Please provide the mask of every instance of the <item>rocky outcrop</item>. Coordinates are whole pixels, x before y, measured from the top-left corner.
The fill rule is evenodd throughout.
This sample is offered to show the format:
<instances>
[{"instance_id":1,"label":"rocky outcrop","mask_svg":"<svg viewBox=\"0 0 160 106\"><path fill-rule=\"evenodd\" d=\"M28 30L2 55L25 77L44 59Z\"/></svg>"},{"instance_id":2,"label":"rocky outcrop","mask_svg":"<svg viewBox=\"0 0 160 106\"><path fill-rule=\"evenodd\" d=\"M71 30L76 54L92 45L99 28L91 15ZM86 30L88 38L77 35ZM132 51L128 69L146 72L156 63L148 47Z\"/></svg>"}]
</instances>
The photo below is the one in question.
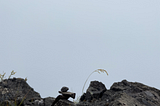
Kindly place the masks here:
<instances>
[{"instance_id":1,"label":"rocky outcrop","mask_svg":"<svg viewBox=\"0 0 160 106\"><path fill-rule=\"evenodd\" d=\"M79 106L160 106L160 90L156 89L157 88L150 87L140 83L134 82L128 82L127 80L123 80L122 82L115 83L111 86L109 90L104 90L104 92L100 93L101 95L102 96L97 95L96 97L92 96L98 93L93 94L95 92L91 93L87 90L87 92L82 95L80 100L79 104L76 105ZM94 83L98 83L95 85L104 85L100 82L95 81ZM88 89L93 89L91 85L92 85L91 83L89 87ZM101 90L96 88L98 88L99 87L94 88L98 90L99 93ZM94 82L90 82L92 83ZM90 99L91 98L93 99Z\"/></svg>"},{"instance_id":2,"label":"rocky outcrop","mask_svg":"<svg viewBox=\"0 0 160 106\"><path fill-rule=\"evenodd\" d=\"M98 81L91 81L91 82L88 88L85 93L81 96L79 103L75 104L73 102L66 100L60 100L54 105L57 106L160 106L160 90L156 89L157 88L150 87L141 83L135 82L130 82L126 80L122 80L124 81L114 83L110 88L111 89L106 89L105 85L102 83ZM7 79L0 82L0 106L6 106L9 104L12 106L20 106L18 105L25 106L51 106L53 102L56 99L53 97L41 98L40 94L35 91L34 90L34 89L29 86L24 79L18 78L14 78L10 79Z\"/></svg>"},{"instance_id":3,"label":"rocky outcrop","mask_svg":"<svg viewBox=\"0 0 160 106\"><path fill-rule=\"evenodd\" d=\"M106 88L104 84L100 82L96 81L91 81L89 88L88 88L86 93L85 93L81 96L80 101L84 101L91 102L102 97L103 93L106 91Z\"/></svg>"},{"instance_id":4,"label":"rocky outcrop","mask_svg":"<svg viewBox=\"0 0 160 106\"><path fill-rule=\"evenodd\" d=\"M34 90L34 89L30 87L24 79L20 78L14 78L10 79L6 79L0 82L0 106L8 106L10 104L12 106L20 106L18 105L23 106L51 106L51 105L55 99L56 98L51 97L43 98L41 98L40 94L35 91ZM65 106L69 105L71 106L75 103L66 100L64 101L65 100L61 100L54 106Z\"/></svg>"},{"instance_id":5,"label":"rocky outcrop","mask_svg":"<svg viewBox=\"0 0 160 106\"><path fill-rule=\"evenodd\" d=\"M20 78L14 78L12 79L6 79L1 82L0 83L0 91L1 99L0 99L1 101L4 100L8 99L13 100L16 98L14 97L21 98L25 97L26 99L37 98L41 98L39 93L35 92L34 89L29 86L24 79Z\"/></svg>"},{"instance_id":6,"label":"rocky outcrop","mask_svg":"<svg viewBox=\"0 0 160 106\"><path fill-rule=\"evenodd\" d=\"M13 105L18 104L16 105L22 104L20 105L24 106L24 104L25 104L29 105L34 104L30 102L33 101L37 100L42 101L41 98L40 94L34 91L34 89L29 86L24 79L20 78L13 78L11 79L6 79L0 82L0 100L1 104L3 101L4 106L6 105L4 104L15 104ZM36 105L36 102L35 103Z\"/></svg>"}]
</instances>

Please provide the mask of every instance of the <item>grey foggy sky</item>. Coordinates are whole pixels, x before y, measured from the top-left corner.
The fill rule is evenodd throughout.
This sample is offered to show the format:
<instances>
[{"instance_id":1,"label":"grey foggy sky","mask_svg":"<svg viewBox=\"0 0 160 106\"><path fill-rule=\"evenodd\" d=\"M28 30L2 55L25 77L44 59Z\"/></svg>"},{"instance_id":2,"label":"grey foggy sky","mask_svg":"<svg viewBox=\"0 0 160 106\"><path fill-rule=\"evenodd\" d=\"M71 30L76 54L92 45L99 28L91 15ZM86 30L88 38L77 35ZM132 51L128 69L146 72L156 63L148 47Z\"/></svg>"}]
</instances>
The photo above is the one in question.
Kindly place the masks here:
<instances>
[{"instance_id":1,"label":"grey foggy sky","mask_svg":"<svg viewBox=\"0 0 160 106\"><path fill-rule=\"evenodd\" d=\"M13 69L17 72L15 76L16 77L28 78L29 85L39 92L42 97L46 97L50 96L55 97L58 95L58 91L63 86L68 86L72 92L76 92L78 96L80 96L83 85L86 79L91 72L99 68L106 69L109 75L94 73L89 79L86 85L85 90L88 86L90 81L95 80L103 82L106 86L108 90L113 83L125 79L135 82L141 82L150 86L160 89L159 81L160 69L160 5L160 1L158 0L150 1L152 0L142 0L138 1L130 0L83 0L79 1L73 0L60 0L56 1L46 0L33 0L35 1L27 0L20 1L4 0L0 0L0 73L6 72L8 76Z\"/></svg>"}]
</instances>

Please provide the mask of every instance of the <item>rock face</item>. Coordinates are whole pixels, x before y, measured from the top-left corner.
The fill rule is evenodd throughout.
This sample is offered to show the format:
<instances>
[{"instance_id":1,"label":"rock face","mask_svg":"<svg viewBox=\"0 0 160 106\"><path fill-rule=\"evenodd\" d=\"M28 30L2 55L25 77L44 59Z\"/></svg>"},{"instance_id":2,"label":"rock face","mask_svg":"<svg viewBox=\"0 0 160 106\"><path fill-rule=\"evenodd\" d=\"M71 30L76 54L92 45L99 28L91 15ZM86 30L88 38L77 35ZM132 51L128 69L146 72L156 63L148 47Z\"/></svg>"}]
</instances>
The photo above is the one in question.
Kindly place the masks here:
<instances>
[{"instance_id":1,"label":"rock face","mask_svg":"<svg viewBox=\"0 0 160 106\"><path fill-rule=\"evenodd\" d=\"M160 90L157 89L152 87L147 86L141 83L135 82L129 82L126 80L122 80L124 81L114 83L111 87L107 90L104 84L98 81L91 81L91 82L86 92L81 96L80 101L79 103L75 104L73 102L66 100L61 100L56 103L55 106L160 106ZM7 104L11 104L11 106L51 106L51 105L55 99L54 97L41 98L40 94L34 91L34 89L29 86L24 79L18 78L12 78L14 79L9 79L1 81L0 84L0 106L10 106Z\"/></svg>"},{"instance_id":2,"label":"rock face","mask_svg":"<svg viewBox=\"0 0 160 106\"><path fill-rule=\"evenodd\" d=\"M106 88L104 84L100 82L96 81L91 81L89 88L88 88L86 93L85 93L81 96L80 101L86 101L90 102L96 100L94 99L98 99L101 98L103 94L106 90Z\"/></svg>"},{"instance_id":3,"label":"rock face","mask_svg":"<svg viewBox=\"0 0 160 106\"><path fill-rule=\"evenodd\" d=\"M28 105L33 104L29 102L32 101L37 100L41 100L40 94L34 91L34 89L29 86L24 79L20 78L14 78L12 79L6 79L0 82L0 102L5 102L4 104L9 102L11 104L15 104L14 102L16 102L16 104L21 104L20 103L24 106L24 103ZM22 103L20 102L25 101Z\"/></svg>"},{"instance_id":4,"label":"rock face","mask_svg":"<svg viewBox=\"0 0 160 106\"><path fill-rule=\"evenodd\" d=\"M41 98L39 94L40 93L35 92L34 89L29 86L24 79L18 78L14 78L12 79L8 79L4 80L1 82L0 83L0 93L2 98L0 99L2 100L6 100L8 99L13 100L16 98L14 97L19 97L19 98L27 96L26 97L26 99L33 98L38 97L36 98Z\"/></svg>"},{"instance_id":5,"label":"rock face","mask_svg":"<svg viewBox=\"0 0 160 106\"><path fill-rule=\"evenodd\" d=\"M0 106L10 106L7 104L10 104L12 106L20 106L18 105L23 106L51 106L51 105L55 98L51 97L45 98L41 98L40 94L34 91L34 89L29 86L24 79L20 78L13 78L11 79L6 79L0 82ZM67 105L69 106L69 104L73 104L73 102L67 101L58 101L60 102L56 104L60 104L60 106L67 106ZM57 106L59 105L54 105Z\"/></svg>"},{"instance_id":6,"label":"rock face","mask_svg":"<svg viewBox=\"0 0 160 106\"><path fill-rule=\"evenodd\" d=\"M87 89L87 92L82 95L80 101L77 105L78 106L160 106L160 90L156 89L157 88L150 87L140 83L134 82L136 83L130 82L126 81L128 80L123 80L122 82L114 83L110 88L110 90L102 90L105 92L100 92L101 96L95 96L95 97L90 95L89 91ZM100 82L95 81L94 83L98 83L95 85L102 85L102 83ZM93 84L91 84L88 89L93 89L91 85ZM93 94L95 93L93 91L92 95L96 95L97 93ZM99 88L98 91L101 91ZM95 89L99 87L94 88ZM92 81L91 83L93 83ZM91 98L93 99L90 99Z\"/></svg>"}]
</instances>

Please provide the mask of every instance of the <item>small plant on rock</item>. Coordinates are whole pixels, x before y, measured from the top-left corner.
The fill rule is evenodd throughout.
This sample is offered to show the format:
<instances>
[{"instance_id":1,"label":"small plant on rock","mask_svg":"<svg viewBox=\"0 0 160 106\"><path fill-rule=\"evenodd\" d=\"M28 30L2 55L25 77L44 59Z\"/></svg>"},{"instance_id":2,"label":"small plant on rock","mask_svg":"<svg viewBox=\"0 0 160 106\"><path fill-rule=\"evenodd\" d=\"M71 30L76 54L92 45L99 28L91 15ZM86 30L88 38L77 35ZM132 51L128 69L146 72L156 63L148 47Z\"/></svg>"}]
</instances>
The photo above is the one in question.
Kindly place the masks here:
<instances>
[{"instance_id":1,"label":"small plant on rock","mask_svg":"<svg viewBox=\"0 0 160 106\"><path fill-rule=\"evenodd\" d=\"M13 106L14 105L14 106L21 106L23 104L24 100L25 100L27 95L27 96L31 89L27 93L22 99L19 104L17 104L17 96L15 96L15 101L12 101L12 99L10 98L10 96L13 96L14 97L14 95L11 93L7 94L10 95L10 96L8 96L9 97L8 99L11 100L9 103L7 99L7 102L3 99L0 98L0 106ZM5 78L5 75L6 73L0 74L0 82L4 81L6 78ZM11 71L11 73L7 79L10 79L11 77L12 76L15 75L16 72L13 70ZM5 88L1 90L6 92L13 92L10 89L7 89L7 88L6 89ZM24 79L25 81L27 81L27 78ZM7 89L8 91L5 91ZM19 92L19 91L18 91ZM17 93L18 94L18 93ZM6 96L7 96L7 95ZM12 103L11 103L12 102Z\"/></svg>"},{"instance_id":2,"label":"small plant on rock","mask_svg":"<svg viewBox=\"0 0 160 106\"><path fill-rule=\"evenodd\" d=\"M5 76L6 73L2 73L4 74L0 74L0 82L4 80ZM12 69L10 76L9 75L8 79L12 77L11 76L15 74L16 72L13 70Z\"/></svg>"},{"instance_id":3,"label":"small plant on rock","mask_svg":"<svg viewBox=\"0 0 160 106\"><path fill-rule=\"evenodd\" d=\"M13 69L9 77L8 78L8 79L12 77L11 76L15 74L16 72L15 73Z\"/></svg>"},{"instance_id":4,"label":"small plant on rock","mask_svg":"<svg viewBox=\"0 0 160 106\"><path fill-rule=\"evenodd\" d=\"M3 81L4 77L6 73L2 73L4 74L0 74L0 82Z\"/></svg>"}]
</instances>

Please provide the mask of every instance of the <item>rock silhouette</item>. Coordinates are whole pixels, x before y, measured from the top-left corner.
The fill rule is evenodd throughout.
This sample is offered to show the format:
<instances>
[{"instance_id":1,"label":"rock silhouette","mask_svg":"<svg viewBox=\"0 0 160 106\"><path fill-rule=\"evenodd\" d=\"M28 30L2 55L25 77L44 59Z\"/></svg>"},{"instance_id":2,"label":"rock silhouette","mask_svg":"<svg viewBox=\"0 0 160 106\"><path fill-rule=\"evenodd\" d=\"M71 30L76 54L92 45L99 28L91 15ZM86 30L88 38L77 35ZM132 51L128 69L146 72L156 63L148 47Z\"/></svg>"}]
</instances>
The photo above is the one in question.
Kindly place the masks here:
<instances>
[{"instance_id":1,"label":"rock silhouette","mask_svg":"<svg viewBox=\"0 0 160 106\"><path fill-rule=\"evenodd\" d=\"M66 92L70 89L67 87L62 87L60 92L59 90L59 93L63 95L58 95L53 102L51 106L55 106L59 101L60 100L68 100L71 96L71 98L75 99L75 93L70 92Z\"/></svg>"},{"instance_id":2,"label":"rock silhouette","mask_svg":"<svg viewBox=\"0 0 160 106\"><path fill-rule=\"evenodd\" d=\"M96 87L92 86L92 83L98 83L94 85L98 85L103 86L103 84L102 83L97 81L91 82L91 83L85 94L82 95L80 100L79 104L76 105L79 106L160 106L160 90L156 89L157 88L150 87L140 83L136 82L129 82L126 80L121 81L123 82L118 82L113 84L110 88L109 90L102 90L104 91L103 93L101 89L97 89L99 87L95 86ZM91 88L91 89L95 89L93 92L87 91ZM101 88L100 86L99 88Z\"/></svg>"},{"instance_id":3,"label":"rock silhouette","mask_svg":"<svg viewBox=\"0 0 160 106\"><path fill-rule=\"evenodd\" d=\"M116 82L109 88L111 89L106 89L105 85L102 83L98 81L91 81L91 82L88 88L85 93L81 96L79 103L74 103L68 100L60 100L54 105L57 106L160 106L160 90L156 89L157 88L150 87L141 83L135 82L130 82L126 80L124 80L120 82ZM30 87L24 79L20 78L14 78L10 79L6 79L0 82L0 106L6 106L10 103L10 106L20 106L18 105L25 106L51 106L53 102L56 99L53 97L41 98L40 94L35 91L34 90L34 89ZM65 89L62 89L62 91L67 91L66 87Z\"/></svg>"}]
</instances>

